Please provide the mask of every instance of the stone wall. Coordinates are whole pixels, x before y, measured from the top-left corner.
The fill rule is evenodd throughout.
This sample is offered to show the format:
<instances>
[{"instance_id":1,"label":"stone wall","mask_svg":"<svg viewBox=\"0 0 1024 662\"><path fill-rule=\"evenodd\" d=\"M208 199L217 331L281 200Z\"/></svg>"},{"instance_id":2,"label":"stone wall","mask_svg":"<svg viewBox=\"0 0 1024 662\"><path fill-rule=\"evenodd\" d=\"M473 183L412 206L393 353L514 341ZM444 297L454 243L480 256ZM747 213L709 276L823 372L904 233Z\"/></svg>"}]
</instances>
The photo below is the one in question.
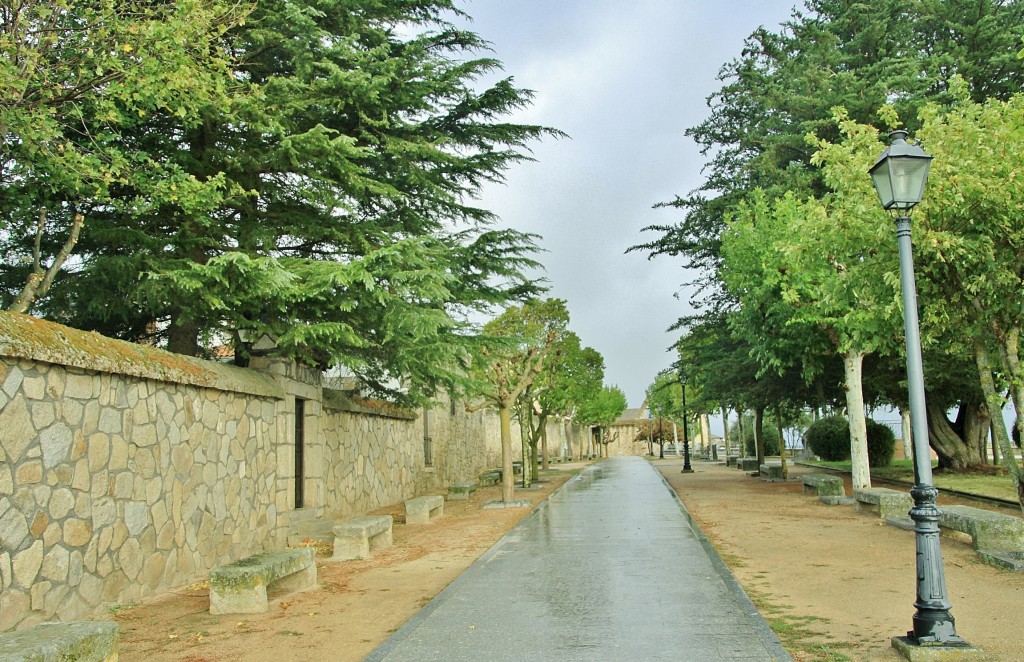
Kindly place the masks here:
<instances>
[{"instance_id":1,"label":"stone wall","mask_svg":"<svg viewBox=\"0 0 1024 662\"><path fill-rule=\"evenodd\" d=\"M487 412L467 413L463 403L443 403L437 408L413 413L353 400L320 386L320 374L284 360L262 360L248 370L189 358L51 324L28 316L0 312L0 632L49 620L74 620L102 614L110 605L129 603L206 577L212 567L265 550L284 548L289 530L305 521L351 517L423 493L443 493L450 483L473 479L483 470L501 465L497 416Z\"/></svg>"}]
</instances>

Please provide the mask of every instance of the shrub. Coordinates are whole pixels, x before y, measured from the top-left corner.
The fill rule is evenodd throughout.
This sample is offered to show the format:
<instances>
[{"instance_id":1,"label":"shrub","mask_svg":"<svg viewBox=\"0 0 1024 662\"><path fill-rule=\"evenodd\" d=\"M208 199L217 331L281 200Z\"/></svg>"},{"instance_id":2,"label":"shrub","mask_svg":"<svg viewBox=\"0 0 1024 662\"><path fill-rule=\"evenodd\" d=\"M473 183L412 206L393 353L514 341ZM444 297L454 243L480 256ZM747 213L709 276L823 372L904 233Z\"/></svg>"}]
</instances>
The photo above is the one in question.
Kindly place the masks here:
<instances>
[{"instance_id":1,"label":"shrub","mask_svg":"<svg viewBox=\"0 0 1024 662\"><path fill-rule=\"evenodd\" d=\"M895 435L890 428L871 419L867 419L867 438L869 467L882 467L887 466L891 463L895 449Z\"/></svg>"},{"instance_id":2,"label":"shrub","mask_svg":"<svg viewBox=\"0 0 1024 662\"><path fill-rule=\"evenodd\" d=\"M809 426L804 436L804 443L817 456L826 461L842 461L850 459L850 444L849 425L846 417L836 416L821 418Z\"/></svg>"},{"instance_id":3,"label":"shrub","mask_svg":"<svg viewBox=\"0 0 1024 662\"><path fill-rule=\"evenodd\" d=\"M763 431L764 441L764 452L765 456L772 456L779 455L779 443L777 430L773 427L765 425ZM752 424L749 428L744 430L746 453L748 457L752 457L756 455L756 448Z\"/></svg>"}]
</instances>

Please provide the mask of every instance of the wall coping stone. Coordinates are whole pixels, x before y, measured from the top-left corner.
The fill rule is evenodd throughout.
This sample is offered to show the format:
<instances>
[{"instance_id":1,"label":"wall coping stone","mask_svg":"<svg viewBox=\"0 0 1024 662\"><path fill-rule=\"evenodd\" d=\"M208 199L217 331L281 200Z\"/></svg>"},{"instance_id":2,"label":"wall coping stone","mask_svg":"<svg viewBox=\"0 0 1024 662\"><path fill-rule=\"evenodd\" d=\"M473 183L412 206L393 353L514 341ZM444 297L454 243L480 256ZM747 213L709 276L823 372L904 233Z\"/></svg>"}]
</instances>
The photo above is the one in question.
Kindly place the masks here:
<instances>
[{"instance_id":1,"label":"wall coping stone","mask_svg":"<svg viewBox=\"0 0 1024 662\"><path fill-rule=\"evenodd\" d=\"M157 348L104 337L98 333L82 331L27 315L0 310L0 355L89 370L102 373L118 374L171 383L185 384L259 396L283 399L284 393L271 377L257 371L181 355Z\"/></svg>"},{"instance_id":2,"label":"wall coping stone","mask_svg":"<svg viewBox=\"0 0 1024 662\"><path fill-rule=\"evenodd\" d=\"M322 405L325 409L337 411L345 411L380 417L407 420L413 420L417 419L417 414L384 401L368 400L357 399L343 391L326 388L322 388Z\"/></svg>"}]
</instances>

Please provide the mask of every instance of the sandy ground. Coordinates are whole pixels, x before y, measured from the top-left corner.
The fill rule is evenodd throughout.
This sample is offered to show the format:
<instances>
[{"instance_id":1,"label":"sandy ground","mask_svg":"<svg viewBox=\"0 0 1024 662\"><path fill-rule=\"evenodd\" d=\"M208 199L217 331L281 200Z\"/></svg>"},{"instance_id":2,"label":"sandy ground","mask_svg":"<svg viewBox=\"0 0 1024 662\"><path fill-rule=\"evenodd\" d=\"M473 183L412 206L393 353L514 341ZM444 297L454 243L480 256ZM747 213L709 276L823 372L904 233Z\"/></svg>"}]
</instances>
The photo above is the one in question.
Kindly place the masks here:
<instances>
[{"instance_id":1,"label":"sandy ground","mask_svg":"<svg viewBox=\"0 0 1024 662\"><path fill-rule=\"evenodd\" d=\"M842 660L830 650L856 661L902 660L890 647L890 639L911 629L916 587L914 533L886 525L872 513L858 512L851 506L828 507L813 496L803 494L800 482L769 483L721 465L696 464L696 473L681 475L679 461L656 462L728 565L774 627L797 660ZM942 547L947 585L958 634L985 651L987 660L1005 662L1024 660L1024 576L981 564L967 538L943 536ZM797 466L792 475L813 472ZM788 643L786 631L797 641ZM958 501L940 498L940 504Z\"/></svg>"},{"instance_id":2,"label":"sandy ground","mask_svg":"<svg viewBox=\"0 0 1024 662\"><path fill-rule=\"evenodd\" d=\"M890 647L890 636L904 634L911 624L915 586L913 534L880 523L877 517L846 507L829 507L804 494L799 483L767 483L722 465L695 464L696 473L682 475L679 460L655 461L743 585L776 628L797 660L900 660ZM401 504L375 512L395 515L394 547L377 553L369 560L334 563L319 559L319 588L270 598L270 612L259 615L210 616L207 586L198 584L115 614L122 627L121 659L174 662L291 661L321 659L343 662L360 661L529 513L532 509L480 510L480 503L500 497L497 488L482 488L468 502L446 501L444 519L421 527L404 525ZM1007 662L1024 659L1024 576L980 564L968 542L952 538L942 541L948 585L959 634L985 650L990 661ZM516 494L538 505L581 465L556 465L559 469L539 489Z\"/></svg>"},{"instance_id":3,"label":"sandy ground","mask_svg":"<svg viewBox=\"0 0 1024 662\"><path fill-rule=\"evenodd\" d=\"M517 490L516 498L529 500L532 507L481 510L483 502L500 499L499 487L479 488L469 501L445 501L445 516L428 525L405 525L402 503L372 513L394 515L394 547L374 552L371 559L336 563L328 562L327 555L318 556L318 589L269 597L270 610L267 614L210 616L209 593L205 582L163 596L139 606L117 611L112 617L120 623L122 635L120 659L126 662L209 662L262 661L287 662L320 659L335 662L355 662L364 658L553 492L580 469L583 464L559 464L533 490Z\"/></svg>"}]
</instances>

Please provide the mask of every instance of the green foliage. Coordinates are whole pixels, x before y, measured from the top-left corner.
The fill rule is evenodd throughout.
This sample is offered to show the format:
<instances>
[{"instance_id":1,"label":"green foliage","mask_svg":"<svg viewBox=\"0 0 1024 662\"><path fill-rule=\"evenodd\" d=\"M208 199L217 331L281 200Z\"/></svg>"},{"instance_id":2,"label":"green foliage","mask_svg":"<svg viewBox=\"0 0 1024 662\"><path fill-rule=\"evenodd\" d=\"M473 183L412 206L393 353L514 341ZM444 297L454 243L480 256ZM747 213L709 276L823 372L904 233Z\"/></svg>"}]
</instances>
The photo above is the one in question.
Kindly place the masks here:
<instances>
[{"instance_id":1,"label":"green foliage","mask_svg":"<svg viewBox=\"0 0 1024 662\"><path fill-rule=\"evenodd\" d=\"M850 440L849 423L845 417L837 416L830 416L819 419L810 425L804 435L804 444L817 456L826 461L839 461L850 460Z\"/></svg>"},{"instance_id":2,"label":"green foliage","mask_svg":"<svg viewBox=\"0 0 1024 662\"><path fill-rule=\"evenodd\" d=\"M790 191L800 198L823 195L827 190L820 174L810 167L812 151L803 140L808 133L834 139L839 135L830 120L832 107L844 107L857 121L870 122L887 102L897 99L899 113L917 127L913 112L930 99L946 105L953 101L949 82L957 73L967 79L971 99L1008 98L1024 86L1024 63L1015 57L1024 28L1024 4L1017 2L921 2L908 11L901 0L849 3L836 0L812 0L776 32L761 26L746 39L741 55L723 65L718 76L723 86L708 98L709 115L703 122L686 130L708 157L706 182L699 188L665 204L683 212L679 222L645 228L661 236L632 249L683 259L683 265L706 273L701 298L715 292L721 235L727 218L739 201L756 189L764 189L771 199ZM727 298L711 297L722 306Z\"/></svg>"},{"instance_id":3,"label":"green foliage","mask_svg":"<svg viewBox=\"0 0 1024 662\"><path fill-rule=\"evenodd\" d=\"M766 456L776 456L780 454L780 447L779 438L777 430L773 427L766 425L763 431L763 436L764 452ZM749 430L744 429L744 441L747 456L756 456L756 444L752 425Z\"/></svg>"},{"instance_id":4,"label":"green foliage","mask_svg":"<svg viewBox=\"0 0 1024 662\"><path fill-rule=\"evenodd\" d=\"M138 137L171 123L186 131L201 123L201 109L224 103L232 83L228 62L221 44L226 31L243 22L249 6L222 0L172 0L157 3L128 0L73 2L69 0L25 0L4 6L4 28L0 34L0 232L0 302L10 306L31 273L40 273L57 254L77 216L85 220L79 261L87 261L91 236L103 233L102 217L112 214L147 215L166 205L202 214L211 211L221 199L225 179L218 173L207 173L199 179L164 154L154 153L139 144ZM117 305L121 292L96 291L76 281L74 286L109 305ZM111 247L124 258L134 243Z\"/></svg>"},{"instance_id":5,"label":"green foliage","mask_svg":"<svg viewBox=\"0 0 1024 662\"><path fill-rule=\"evenodd\" d=\"M29 39L0 35L2 79L31 87L7 88L10 96L30 103L0 103L0 127L5 143L2 245L5 268L0 275L5 300L11 299L28 274L37 208L50 210L42 252L48 254L74 210L87 212L74 272L61 275L33 311L77 327L134 340L146 337L181 353L200 354L227 343L241 364L257 353L251 341L267 335L277 343L272 351L318 366L346 366L375 391L391 394L398 379L411 397L460 382L459 367L481 346L471 315L524 301L544 290L523 272L534 267L535 236L496 227L494 215L471 204L483 184L500 181L509 165L529 158L528 143L557 131L503 120L529 103L532 95L503 77L484 85L501 69L498 60L474 55L487 46L476 34L456 28L450 19L462 14L450 0L269 1L243 6L215 1L56 3L29 2L23 13L29 32L60 16L53 43L43 39L36 59L20 57ZM9 68L28 61L37 77ZM62 96L79 84L82 98Z\"/></svg>"},{"instance_id":6,"label":"green foliage","mask_svg":"<svg viewBox=\"0 0 1024 662\"><path fill-rule=\"evenodd\" d=\"M872 467L885 467L891 463L895 452L895 434L890 428L869 418L866 420L869 464Z\"/></svg>"},{"instance_id":7,"label":"green foliage","mask_svg":"<svg viewBox=\"0 0 1024 662\"><path fill-rule=\"evenodd\" d=\"M615 421L627 409L627 400L623 391L618 386L604 386L582 403L577 413L576 420L583 424L601 427L606 426Z\"/></svg>"}]
</instances>

